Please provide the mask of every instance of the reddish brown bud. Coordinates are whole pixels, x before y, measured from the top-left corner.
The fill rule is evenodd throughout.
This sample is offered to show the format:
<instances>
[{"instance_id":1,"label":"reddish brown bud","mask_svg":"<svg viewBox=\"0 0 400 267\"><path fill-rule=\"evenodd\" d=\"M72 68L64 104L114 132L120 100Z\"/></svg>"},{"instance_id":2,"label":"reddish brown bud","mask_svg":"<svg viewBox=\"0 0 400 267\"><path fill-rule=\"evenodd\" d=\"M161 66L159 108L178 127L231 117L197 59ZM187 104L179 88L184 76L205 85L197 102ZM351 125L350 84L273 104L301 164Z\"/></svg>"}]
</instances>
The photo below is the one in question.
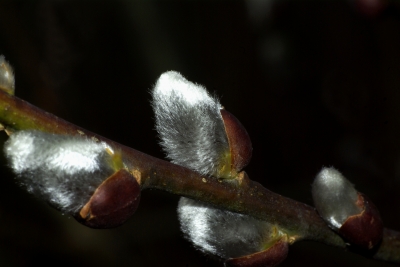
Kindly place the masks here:
<instances>
[{"instance_id":1,"label":"reddish brown bud","mask_svg":"<svg viewBox=\"0 0 400 267\"><path fill-rule=\"evenodd\" d=\"M342 236L352 244L366 249L371 249L381 241L383 233L383 224L378 210L374 204L364 195L358 192L358 199L356 204L364 209L360 214L351 216L345 221L338 231L341 236Z\"/></svg>"},{"instance_id":2,"label":"reddish brown bud","mask_svg":"<svg viewBox=\"0 0 400 267\"><path fill-rule=\"evenodd\" d=\"M249 255L243 256L244 257L230 259L225 262L225 267L271 267L279 265L287 257L288 251L289 246L285 238L278 241L273 245L269 248L263 251Z\"/></svg>"},{"instance_id":3,"label":"reddish brown bud","mask_svg":"<svg viewBox=\"0 0 400 267\"><path fill-rule=\"evenodd\" d=\"M378 16L386 9L388 5L388 1L386 0L355 0L354 3L356 10L362 14L367 17L374 18Z\"/></svg>"},{"instance_id":4,"label":"reddish brown bud","mask_svg":"<svg viewBox=\"0 0 400 267\"><path fill-rule=\"evenodd\" d=\"M87 226L93 228L111 228L116 227L124 223L137 209L140 199L140 187L134 176L129 172L127 170L121 169L105 180L95 191L90 199L82 208L79 213L75 217L78 221Z\"/></svg>"},{"instance_id":5,"label":"reddish brown bud","mask_svg":"<svg viewBox=\"0 0 400 267\"><path fill-rule=\"evenodd\" d=\"M249 162L251 158L252 154L252 146L250 138L245 128L236 117L229 112L224 109L220 109L225 128L230 148L231 158L231 162L232 170L238 172L242 170Z\"/></svg>"}]
</instances>

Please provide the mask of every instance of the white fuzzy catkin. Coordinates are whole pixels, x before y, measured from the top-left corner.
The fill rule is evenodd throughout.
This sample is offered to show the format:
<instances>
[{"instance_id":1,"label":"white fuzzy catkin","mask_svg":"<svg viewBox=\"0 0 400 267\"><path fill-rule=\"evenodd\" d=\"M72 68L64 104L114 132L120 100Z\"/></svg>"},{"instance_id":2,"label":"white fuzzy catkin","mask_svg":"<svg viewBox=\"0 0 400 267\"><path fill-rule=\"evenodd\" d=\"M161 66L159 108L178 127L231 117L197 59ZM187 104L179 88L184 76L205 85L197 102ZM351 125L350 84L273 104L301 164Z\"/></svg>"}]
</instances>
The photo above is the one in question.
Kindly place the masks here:
<instances>
[{"instance_id":1,"label":"white fuzzy catkin","mask_svg":"<svg viewBox=\"0 0 400 267\"><path fill-rule=\"evenodd\" d=\"M156 119L156 128L159 134L162 146L170 160L177 164L194 170L204 175L216 175L219 166L224 159L224 153L229 152L229 146L220 110L221 106L217 100L209 95L204 87L190 82L177 72L170 71L161 75L152 92L153 99L152 103ZM272 226L266 222L255 219L249 216L218 209L208 204L182 197L179 202L178 212L181 228L185 235L197 248L205 253L214 255L225 259L243 256L261 251L266 241L270 239Z\"/></svg>"},{"instance_id":2,"label":"white fuzzy catkin","mask_svg":"<svg viewBox=\"0 0 400 267\"><path fill-rule=\"evenodd\" d=\"M192 241L197 248L206 253L218 256L224 259L235 258L255 253L263 250L265 241L270 239L273 227L269 223L252 218L252 217L215 208L210 205L183 197L179 200L178 211L178 216L181 224L181 228L187 238Z\"/></svg>"},{"instance_id":3,"label":"white fuzzy catkin","mask_svg":"<svg viewBox=\"0 0 400 267\"><path fill-rule=\"evenodd\" d=\"M349 216L355 215L361 213L362 210L356 203L358 196L357 192L352 184L337 170L331 167L332 168L323 168L317 175L312 185L312 196L317 210L320 215L328 224L332 229L336 230L340 228Z\"/></svg>"},{"instance_id":4,"label":"white fuzzy catkin","mask_svg":"<svg viewBox=\"0 0 400 267\"><path fill-rule=\"evenodd\" d=\"M222 156L229 150L229 146L224 126L220 112L221 106L217 99L210 96L204 87L193 83L184 78L180 73L173 71L169 71L162 74L158 80L152 92L152 105L155 113L156 125L157 130L161 139L160 143L166 153L168 158L174 163L194 170L204 175L209 175L217 173L220 163L224 160Z\"/></svg>"},{"instance_id":5,"label":"white fuzzy catkin","mask_svg":"<svg viewBox=\"0 0 400 267\"><path fill-rule=\"evenodd\" d=\"M26 130L13 133L5 144L4 148L5 154L11 168L17 175L17 179L31 193L43 199L56 208L66 213L75 213L88 201L95 190L101 183L104 180L114 172L109 164L110 156L106 150L113 151L103 142L96 142L86 137L51 134L33 130Z\"/></svg>"},{"instance_id":6,"label":"white fuzzy catkin","mask_svg":"<svg viewBox=\"0 0 400 267\"><path fill-rule=\"evenodd\" d=\"M6 90L7 90L8 93L13 94L14 94L15 88L15 81L14 74L13 70L11 66L5 59L4 55L0 55L0 87Z\"/></svg>"}]
</instances>

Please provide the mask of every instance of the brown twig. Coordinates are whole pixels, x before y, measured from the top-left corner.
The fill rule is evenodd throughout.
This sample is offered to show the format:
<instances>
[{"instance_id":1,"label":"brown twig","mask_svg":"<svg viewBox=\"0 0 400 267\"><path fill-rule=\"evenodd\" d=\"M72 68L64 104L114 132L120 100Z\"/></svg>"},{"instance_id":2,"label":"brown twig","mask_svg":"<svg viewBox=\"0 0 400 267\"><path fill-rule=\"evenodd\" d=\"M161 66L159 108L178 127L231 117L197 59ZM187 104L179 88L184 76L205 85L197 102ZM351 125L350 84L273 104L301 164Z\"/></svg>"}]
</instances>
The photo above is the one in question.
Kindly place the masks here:
<instances>
[{"instance_id":1,"label":"brown twig","mask_svg":"<svg viewBox=\"0 0 400 267\"><path fill-rule=\"evenodd\" d=\"M313 207L282 196L268 190L258 183L250 180L244 171L234 180L219 180L214 177L206 177L190 170L163 160L158 159L95 134L70 123L40 109L14 96L8 94L0 90L0 122L9 131L17 130L34 129L52 133L74 135L84 135L106 142L116 150L121 151L124 161L128 168L135 176L143 189L154 188L213 204L217 207L249 215L262 220L278 225L288 234L290 242L306 239L322 242L329 245L345 248L346 244L341 237L329 229ZM373 255L367 255L373 258L400 264L400 233L389 229L385 229L382 243Z\"/></svg>"}]
</instances>

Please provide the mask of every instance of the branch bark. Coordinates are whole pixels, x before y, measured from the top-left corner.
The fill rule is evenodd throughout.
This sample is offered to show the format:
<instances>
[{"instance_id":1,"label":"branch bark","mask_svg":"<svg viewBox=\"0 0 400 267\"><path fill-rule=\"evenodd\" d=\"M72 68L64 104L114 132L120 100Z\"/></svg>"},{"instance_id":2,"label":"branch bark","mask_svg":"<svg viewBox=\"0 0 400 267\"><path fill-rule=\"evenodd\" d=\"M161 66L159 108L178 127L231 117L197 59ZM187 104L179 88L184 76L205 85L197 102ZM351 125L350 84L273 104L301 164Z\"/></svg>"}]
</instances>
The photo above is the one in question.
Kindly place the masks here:
<instances>
[{"instance_id":1,"label":"branch bark","mask_svg":"<svg viewBox=\"0 0 400 267\"><path fill-rule=\"evenodd\" d=\"M220 180L214 177L206 177L188 169L148 155L110 140L68 122L38 108L25 101L0 90L0 122L7 131L34 129L57 134L83 135L105 141L117 151L121 151L124 162L137 179L142 189L153 188L213 204L217 207L235 212L246 214L279 226L285 230L291 243L305 239L312 240L339 247L346 248L346 244L344 240L331 230L312 207L272 192L256 182L250 180L246 173L242 172L237 179L229 180ZM376 259L400 264L400 233L389 229L385 229L382 242L376 250L370 255L365 255Z\"/></svg>"}]
</instances>

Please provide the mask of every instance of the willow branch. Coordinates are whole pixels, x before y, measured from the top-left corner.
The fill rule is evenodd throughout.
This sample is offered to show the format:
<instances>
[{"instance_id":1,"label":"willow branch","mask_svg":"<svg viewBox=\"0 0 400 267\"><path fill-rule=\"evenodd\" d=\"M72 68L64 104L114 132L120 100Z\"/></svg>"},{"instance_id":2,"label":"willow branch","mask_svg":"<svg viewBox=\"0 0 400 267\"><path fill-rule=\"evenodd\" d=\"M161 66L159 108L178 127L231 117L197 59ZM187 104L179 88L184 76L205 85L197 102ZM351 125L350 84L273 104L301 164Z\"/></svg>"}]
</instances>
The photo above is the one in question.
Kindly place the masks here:
<instances>
[{"instance_id":1,"label":"willow branch","mask_svg":"<svg viewBox=\"0 0 400 267\"><path fill-rule=\"evenodd\" d=\"M68 122L38 108L14 96L8 94L0 90L0 122L7 131L34 129L51 133L73 135L84 135L106 142L116 150L120 151L129 170L135 175L142 189L153 188L198 200L212 204L219 208L249 215L254 217L281 226L288 235L291 243L305 239L312 240L339 247L345 248L346 244L343 239L330 229L317 213L313 207L307 205L279 195L268 190L258 183L250 180L246 173L242 172L237 179L229 180L219 180L214 177L205 177L191 170L148 155L110 140ZM367 256L377 259L396 263L400 263L400 233L385 228L382 242L376 251L371 255Z\"/></svg>"}]
</instances>

